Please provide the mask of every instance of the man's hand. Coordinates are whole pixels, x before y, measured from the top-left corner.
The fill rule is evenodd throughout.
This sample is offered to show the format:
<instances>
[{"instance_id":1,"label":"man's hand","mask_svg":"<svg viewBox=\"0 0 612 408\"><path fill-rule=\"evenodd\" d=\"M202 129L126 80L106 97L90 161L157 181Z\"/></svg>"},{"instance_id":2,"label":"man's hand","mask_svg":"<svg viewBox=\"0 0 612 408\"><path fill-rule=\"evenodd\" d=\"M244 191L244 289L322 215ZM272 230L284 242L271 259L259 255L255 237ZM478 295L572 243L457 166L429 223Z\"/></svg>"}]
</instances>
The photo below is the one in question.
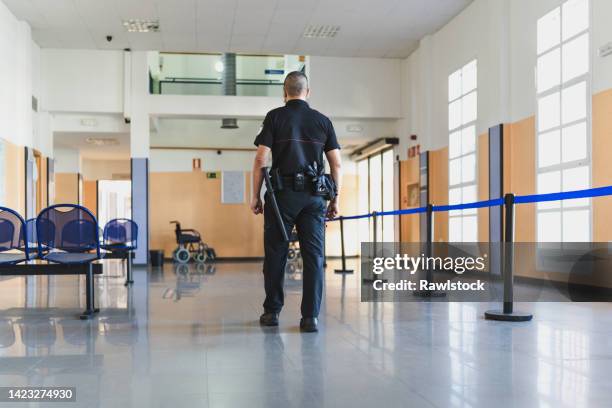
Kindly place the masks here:
<instances>
[{"instance_id":1,"label":"man's hand","mask_svg":"<svg viewBox=\"0 0 612 408\"><path fill-rule=\"evenodd\" d=\"M334 198L334 199L330 201L328 205L326 217L329 219L337 218L339 210L337 199L337 198Z\"/></svg>"},{"instance_id":2,"label":"man's hand","mask_svg":"<svg viewBox=\"0 0 612 408\"><path fill-rule=\"evenodd\" d=\"M263 213L263 206L260 197L254 197L250 203L250 207L253 213L256 215Z\"/></svg>"}]
</instances>

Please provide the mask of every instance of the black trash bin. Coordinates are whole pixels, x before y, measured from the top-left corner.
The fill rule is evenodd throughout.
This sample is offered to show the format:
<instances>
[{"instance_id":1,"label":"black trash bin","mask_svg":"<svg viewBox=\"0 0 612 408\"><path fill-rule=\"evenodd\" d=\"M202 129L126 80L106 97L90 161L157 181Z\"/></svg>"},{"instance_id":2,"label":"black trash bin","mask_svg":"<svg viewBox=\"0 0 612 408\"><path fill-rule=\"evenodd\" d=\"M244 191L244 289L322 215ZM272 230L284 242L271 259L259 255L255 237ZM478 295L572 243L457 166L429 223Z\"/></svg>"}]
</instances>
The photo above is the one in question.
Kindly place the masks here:
<instances>
[{"instance_id":1,"label":"black trash bin","mask_svg":"<svg viewBox=\"0 0 612 408\"><path fill-rule=\"evenodd\" d=\"M164 251L162 250L150 250L150 262L152 266L156 267L160 267L164 265Z\"/></svg>"}]
</instances>

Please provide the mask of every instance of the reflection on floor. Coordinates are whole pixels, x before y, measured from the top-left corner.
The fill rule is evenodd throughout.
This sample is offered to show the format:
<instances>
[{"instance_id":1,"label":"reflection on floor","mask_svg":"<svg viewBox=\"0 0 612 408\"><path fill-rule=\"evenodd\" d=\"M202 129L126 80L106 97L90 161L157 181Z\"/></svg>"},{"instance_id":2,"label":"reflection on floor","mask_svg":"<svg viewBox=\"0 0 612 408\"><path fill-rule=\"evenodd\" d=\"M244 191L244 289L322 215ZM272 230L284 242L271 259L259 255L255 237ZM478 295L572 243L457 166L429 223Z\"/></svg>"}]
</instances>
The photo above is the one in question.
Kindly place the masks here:
<instances>
[{"instance_id":1,"label":"reflection on floor","mask_svg":"<svg viewBox=\"0 0 612 408\"><path fill-rule=\"evenodd\" d=\"M147 269L135 268L135 287L125 290L120 264L109 264L104 276L97 280L100 317L89 322L76 319L84 303L84 282L75 277L18 277L0 281L0 386L76 386L78 403L66 404L71 407L352 407L597 407L610 406L612 358L612 306L608 304L546 303L520 305L522 310L530 310L536 315L532 322L515 324L482 320L483 311L492 306L485 303L360 303L358 274L343 277L332 273L336 262L329 263L319 334L300 334L298 328L301 275L293 270L287 277L286 306L278 329L261 329L257 323L262 301L261 264L245 263Z\"/></svg>"}]
</instances>

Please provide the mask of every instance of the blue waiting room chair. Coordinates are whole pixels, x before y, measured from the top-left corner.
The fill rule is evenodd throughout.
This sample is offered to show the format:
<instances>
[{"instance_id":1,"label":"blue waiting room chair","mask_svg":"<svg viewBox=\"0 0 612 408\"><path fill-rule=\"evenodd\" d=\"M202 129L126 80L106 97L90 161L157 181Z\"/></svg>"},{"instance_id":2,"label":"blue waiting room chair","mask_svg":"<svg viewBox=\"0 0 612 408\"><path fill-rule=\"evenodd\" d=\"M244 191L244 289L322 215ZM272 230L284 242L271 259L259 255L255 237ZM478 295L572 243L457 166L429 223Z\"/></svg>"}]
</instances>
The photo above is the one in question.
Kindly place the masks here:
<instances>
[{"instance_id":1,"label":"blue waiting room chair","mask_svg":"<svg viewBox=\"0 0 612 408\"><path fill-rule=\"evenodd\" d=\"M109 221L105 226L103 232L103 249L111 251L115 251L128 252L137 249L138 226L134 221L124 218L118 218Z\"/></svg>"},{"instance_id":2,"label":"blue waiting room chair","mask_svg":"<svg viewBox=\"0 0 612 408\"><path fill-rule=\"evenodd\" d=\"M95 216L87 209L81 206L72 204L58 204L46 208L41 211L36 220L36 226L39 254L40 258L51 262L65 264L80 264L92 262L101 258L97 222Z\"/></svg>"},{"instance_id":3,"label":"blue waiting room chair","mask_svg":"<svg viewBox=\"0 0 612 408\"><path fill-rule=\"evenodd\" d=\"M132 252L137 249L138 227L134 221L126 218L117 218L109 221L105 226L103 232L103 244L101 248L120 258L126 259L127 265L127 273L126 286L133 283L131 263L132 263Z\"/></svg>"},{"instance_id":4,"label":"blue waiting room chair","mask_svg":"<svg viewBox=\"0 0 612 408\"><path fill-rule=\"evenodd\" d=\"M26 224L24 220L18 213L11 209L4 207L0 207L0 265L4 265L15 264L29 259L28 248L26 244Z\"/></svg>"},{"instance_id":5,"label":"blue waiting room chair","mask_svg":"<svg viewBox=\"0 0 612 408\"><path fill-rule=\"evenodd\" d=\"M98 311L94 306L94 282L92 262L101 258L98 227L96 218L89 210L81 206L72 204L57 204L43 209L37 217L36 224L39 258L54 263L66 265L88 265L88 270L86 277L86 290L88 294L86 311L80 318L88 318Z\"/></svg>"}]
</instances>

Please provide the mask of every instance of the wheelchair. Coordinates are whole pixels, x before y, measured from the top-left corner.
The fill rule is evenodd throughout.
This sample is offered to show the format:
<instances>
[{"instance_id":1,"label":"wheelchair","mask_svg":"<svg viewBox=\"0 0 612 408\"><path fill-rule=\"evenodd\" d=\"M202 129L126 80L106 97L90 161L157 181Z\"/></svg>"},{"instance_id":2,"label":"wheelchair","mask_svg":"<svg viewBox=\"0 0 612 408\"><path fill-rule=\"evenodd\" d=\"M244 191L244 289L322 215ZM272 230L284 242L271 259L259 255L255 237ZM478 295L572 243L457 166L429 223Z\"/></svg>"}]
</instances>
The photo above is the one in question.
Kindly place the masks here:
<instances>
[{"instance_id":1,"label":"wheelchair","mask_svg":"<svg viewBox=\"0 0 612 408\"><path fill-rule=\"evenodd\" d=\"M199 232L193 229L182 229L179 221L171 221L170 224L175 224L175 232L177 247L173 252L173 260L179 263L184 264L188 263L191 259L198 263L204 263L209 259L214 261L215 255L214 250L204 243Z\"/></svg>"}]
</instances>

